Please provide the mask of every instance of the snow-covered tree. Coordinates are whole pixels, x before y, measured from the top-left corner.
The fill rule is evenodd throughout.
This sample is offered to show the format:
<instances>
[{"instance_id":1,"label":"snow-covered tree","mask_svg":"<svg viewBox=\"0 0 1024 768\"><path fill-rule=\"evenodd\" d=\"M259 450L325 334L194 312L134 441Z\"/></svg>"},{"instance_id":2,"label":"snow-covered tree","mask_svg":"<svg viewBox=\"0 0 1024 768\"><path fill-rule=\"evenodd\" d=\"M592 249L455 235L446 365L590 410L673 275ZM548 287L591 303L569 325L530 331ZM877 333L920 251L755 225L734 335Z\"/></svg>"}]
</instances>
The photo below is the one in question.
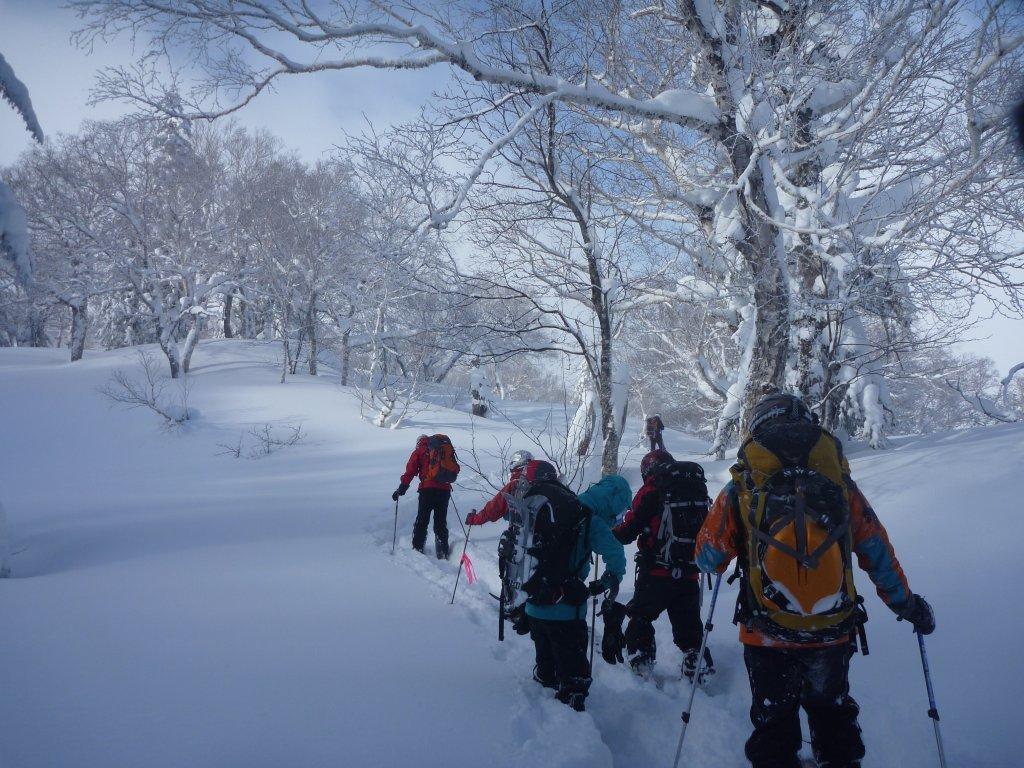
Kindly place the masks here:
<instances>
[{"instance_id":1,"label":"snow-covered tree","mask_svg":"<svg viewBox=\"0 0 1024 768\"><path fill-rule=\"evenodd\" d=\"M32 281L32 258L24 212L9 187L0 179L0 255L13 266L21 283L28 284ZM42 143L44 138L43 132L34 110L28 90L4 57L0 53L0 99L5 100L22 119L28 131L37 142Z\"/></svg>"}]
</instances>

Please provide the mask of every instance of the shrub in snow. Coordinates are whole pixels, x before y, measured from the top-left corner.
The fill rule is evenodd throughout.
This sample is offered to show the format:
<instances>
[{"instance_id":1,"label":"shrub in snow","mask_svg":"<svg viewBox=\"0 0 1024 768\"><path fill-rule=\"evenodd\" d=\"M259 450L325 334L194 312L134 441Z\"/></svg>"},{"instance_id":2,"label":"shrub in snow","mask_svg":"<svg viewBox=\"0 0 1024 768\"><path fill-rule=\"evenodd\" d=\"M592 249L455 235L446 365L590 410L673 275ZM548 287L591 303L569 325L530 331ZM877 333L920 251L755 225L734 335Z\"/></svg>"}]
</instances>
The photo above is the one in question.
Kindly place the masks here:
<instances>
[{"instance_id":1,"label":"shrub in snow","mask_svg":"<svg viewBox=\"0 0 1024 768\"><path fill-rule=\"evenodd\" d=\"M172 399L165 394L167 381L159 375L155 358L150 354L142 350L137 350L139 364L136 376L120 369L113 375L111 381L99 391L114 402L132 408L145 408L162 418L165 427L169 429L179 427L195 418L197 412L189 406L190 380L187 376L177 381L176 396Z\"/></svg>"}]
</instances>

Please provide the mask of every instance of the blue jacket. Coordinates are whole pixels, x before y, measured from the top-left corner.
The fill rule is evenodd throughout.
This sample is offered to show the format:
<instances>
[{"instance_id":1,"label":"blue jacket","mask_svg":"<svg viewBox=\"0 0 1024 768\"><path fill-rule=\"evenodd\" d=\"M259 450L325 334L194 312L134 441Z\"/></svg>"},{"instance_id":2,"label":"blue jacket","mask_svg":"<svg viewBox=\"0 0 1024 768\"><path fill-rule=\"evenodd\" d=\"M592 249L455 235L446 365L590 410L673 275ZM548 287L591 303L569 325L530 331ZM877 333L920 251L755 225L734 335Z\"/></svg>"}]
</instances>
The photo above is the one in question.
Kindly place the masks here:
<instances>
[{"instance_id":1,"label":"blue jacket","mask_svg":"<svg viewBox=\"0 0 1024 768\"><path fill-rule=\"evenodd\" d=\"M628 482L621 475L607 475L578 496L581 503L606 522L612 528L621 514L631 507L632 493Z\"/></svg>"},{"instance_id":2,"label":"blue jacket","mask_svg":"<svg viewBox=\"0 0 1024 768\"><path fill-rule=\"evenodd\" d=\"M581 533L574 555L575 559L583 562L577 576L585 582L590 573L590 553L596 553L604 559L606 572L620 582L625 573L627 562L623 546L612 534L610 524L605 520L610 515L612 520L629 504L630 490L627 482L619 476L609 476L589 488L579 499L592 513L589 525L589 537L585 538L586 532ZM563 621L585 619L587 612L587 603L580 606L564 605L540 606L526 602L526 614L536 619ZM625 501L619 505L624 496Z\"/></svg>"}]
</instances>

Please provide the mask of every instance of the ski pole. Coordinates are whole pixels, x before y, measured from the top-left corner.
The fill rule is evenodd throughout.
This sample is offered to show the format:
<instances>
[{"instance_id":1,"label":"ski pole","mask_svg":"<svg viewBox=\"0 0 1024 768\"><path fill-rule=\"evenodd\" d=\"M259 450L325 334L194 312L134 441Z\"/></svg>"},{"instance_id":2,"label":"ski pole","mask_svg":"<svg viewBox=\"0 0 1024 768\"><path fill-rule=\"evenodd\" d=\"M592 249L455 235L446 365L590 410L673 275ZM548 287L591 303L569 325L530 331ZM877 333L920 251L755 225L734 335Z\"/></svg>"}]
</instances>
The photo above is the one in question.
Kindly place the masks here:
<instances>
[{"instance_id":1,"label":"ski pole","mask_svg":"<svg viewBox=\"0 0 1024 768\"><path fill-rule=\"evenodd\" d=\"M466 551L468 546L469 532L467 532L464 540L464 544L458 567L457 575L450 604L454 606L454 602L459 582L463 568L463 563L465 559Z\"/></svg>"},{"instance_id":2,"label":"ski pole","mask_svg":"<svg viewBox=\"0 0 1024 768\"><path fill-rule=\"evenodd\" d=\"M713 628L712 622L722 577L720 572L715 581L707 619L705 625L698 657L698 668L692 681L690 694L687 706L682 715L682 727L672 768L678 768L680 757L697 687L705 660L704 654L706 650L709 635Z\"/></svg>"},{"instance_id":3,"label":"ski pole","mask_svg":"<svg viewBox=\"0 0 1024 768\"><path fill-rule=\"evenodd\" d=\"M392 551L391 554L394 555L396 547L397 539L398 508L398 501L396 498L395 505L394 527Z\"/></svg>"},{"instance_id":4,"label":"ski pole","mask_svg":"<svg viewBox=\"0 0 1024 768\"><path fill-rule=\"evenodd\" d=\"M455 513L458 521L462 530L464 537L468 538L467 530L462 520L461 516L455 503L453 497L450 497L450 502Z\"/></svg>"},{"instance_id":5,"label":"ski pole","mask_svg":"<svg viewBox=\"0 0 1024 768\"><path fill-rule=\"evenodd\" d=\"M593 674L593 665L595 646L596 634L596 622L597 602L598 598L596 594L592 601L592 610L590 630L590 648L589 661L591 669L591 677ZM595 555L594 564L595 569L594 574L595 580L599 580L599 575L600 557Z\"/></svg>"},{"instance_id":6,"label":"ski pole","mask_svg":"<svg viewBox=\"0 0 1024 768\"><path fill-rule=\"evenodd\" d=\"M929 703L928 715L933 723L940 765L943 768L947 767L942 737L939 723L940 719L935 699L933 687L925 645L924 637L920 632L916 632L926 685Z\"/></svg>"}]
</instances>

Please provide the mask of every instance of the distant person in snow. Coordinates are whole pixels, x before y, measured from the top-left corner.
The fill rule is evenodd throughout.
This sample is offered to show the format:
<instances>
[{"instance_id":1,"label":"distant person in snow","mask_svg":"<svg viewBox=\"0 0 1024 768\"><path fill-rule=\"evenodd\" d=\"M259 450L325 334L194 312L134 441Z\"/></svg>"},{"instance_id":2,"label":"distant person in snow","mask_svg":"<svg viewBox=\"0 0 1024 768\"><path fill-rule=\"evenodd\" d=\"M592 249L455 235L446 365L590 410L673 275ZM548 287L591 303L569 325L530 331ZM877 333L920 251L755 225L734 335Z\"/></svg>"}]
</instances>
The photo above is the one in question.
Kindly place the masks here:
<instances>
[{"instance_id":1,"label":"distant person in snow","mask_svg":"<svg viewBox=\"0 0 1024 768\"><path fill-rule=\"evenodd\" d=\"M624 610L630 620L623 636L633 670L640 675L647 675L653 668L656 657L655 619L667 610L675 645L683 652L682 674L692 680L698 672L699 654L702 638L700 573L696 565L694 547L697 533L705 521L710 503L702 467L697 463L676 461L666 450L653 450L641 460L641 472L643 482L622 522L614 528L614 535L624 545L639 539L636 559L637 571L635 594ZM709 649L705 648L704 663L697 682L702 682L715 672Z\"/></svg>"},{"instance_id":2,"label":"distant person in snow","mask_svg":"<svg viewBox=\"0 0 1024 768\"><path fill-rule=\"evenodd\" d=\"M506 495L513 493L517 483L529 461L533 460L533 456L528 450L518 450L511 455L508 468L510 473L509 480L481 510L473 510L466 515L465 523L469 526L475 526L499 520L506 516L508 509Z\"/></svg>"},{"instance_id":3,"label":"distant person in snow","mask_svg":"<svg viewBox=\"0 0 1024 768\"><path fill-rule=\"evenodd\" d=\"M754 728L744 750L754 768L797 767L801 740L800 707L807 713L814 756L821 768L859 768L865 752L857 719L860 710L849 692L848 671L857 633L866 618L853 583L852 554L870 577L883 601L918 632L929 635L936 625L930 604L912 592L884 528L852 478L840 441L816 423L811 412L801 400L788 394L770 394L758 401L750 418L750 434L740 447L730 482L718 496L697 539L697 564L704 572L723 572L733 558L738 558L741 586L736 613L752 695L750 715Z\"/></svg>"},{"instance_id":4,"label":"distant person in snow","mask_svg":"<svg viewBox=\"0 0 1024 768\"><path fill-rule=\"evenodd\" d=\"M399 486L391 497L396 501L406 493L414 476L419 477L417 518L414 523L412 545L415 550L423 553L428 523L433 514L433 528L435 536L435 554L438 559L447 559L450 553L447 523L447 509L451 497L452 485L458 475L460 468L452 443L446 435L438 434L431 436L419 435L416 446L407 463L405 472L401 477Z\"/></svg>"},{"instance_id":5,"label":"distant person in snow","mask_svg":"<svg viewBox=\"0 0 1024 768\"><path fill-rule=\"evenodd\" d=\"M664 424L659 414L655 414L646 418L645 425L645 432L650 444L650 451L661 450L665 450L665 446L663 438Z\"/></svg>"},{"instance_id":6,"label":"distant person in snow","mask_svg":"<svg viewBox=\"0 0 1024 768\"><path fill-rule=\"evenodd\" d=\"M506 608L506 614L519 634L529 633L535 645L534 679L543 686L555 690L555 698L578 711L583 711L591 683L586 615L589 596L607 593L613 600L626 567L625 554L604 520L621 496L612 483L591 494L586 505L558 479L556 468L546 461L530 460L522 470L509 501L510 526L499 544L499 569L502 580L502 603ZM607 568L601 579L587 584L593 552L603 557Z\"/></svg>"}]
</instances>

